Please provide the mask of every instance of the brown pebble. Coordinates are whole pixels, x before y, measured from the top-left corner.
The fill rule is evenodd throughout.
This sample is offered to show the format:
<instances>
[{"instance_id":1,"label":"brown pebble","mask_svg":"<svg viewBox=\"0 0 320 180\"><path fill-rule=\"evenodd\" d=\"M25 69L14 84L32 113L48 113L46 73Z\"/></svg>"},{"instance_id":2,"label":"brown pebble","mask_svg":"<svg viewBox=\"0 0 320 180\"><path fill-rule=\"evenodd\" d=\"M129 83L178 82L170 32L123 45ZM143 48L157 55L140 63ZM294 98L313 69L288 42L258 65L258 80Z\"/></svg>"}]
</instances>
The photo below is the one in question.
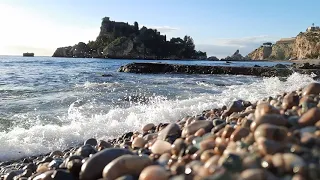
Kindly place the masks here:
<instances>
[{"instance_id":1,"label":"brown pebble","mask_svg":"<svg viewBox=\"0 0 320 180\"><path fill-rule=\"evenodd\" d=\"M114 148L108 148L110 149L105 149L95 154L86 161L84 163L81 168L80 177L81 180L85 180L98 179L102 177L102 172L105 166L111 162L113 160L120 156L128 154L133 154L130 150L126 149Z\"/></svg>"},{"instance_id":2,"label":"brown pebble","mask_svg":"<svg viewBox=\"0 0 320 180\"><path fill-rule=\"evenodd\" d=\"M287 120L281 115L275 114L266 114L261 116L251 123L250 127L251 131L255 131L255 130L259 125L264 124L271 124L279 126L285 126L287 124Z\"/></svg>"},{"instance_id":3,"label":"brown pebble","mask_svg":"<svg viewBox=\"0 0 320 180\"><path fill-rule=\"evenodd\" d=\"M250 132L248 128L241 127L237 127L233 133L231 134L230 139L230 140L235 142L240 140L245 137L249 135Z\"/></svg>"},{"instance_id":4,"label":"brown pebble","mask_svg":"<svg viewBox=\"0 0 320 180\"><path fill-rule=\"evenodd\" d=\"M56 170L50 170L48 171L47 171L41 174L35 175L35 177L33 178L31 178L32 176L28 179L37 180L53 180L53 178L51 177L55 171Z\"/></svg>"},{"instance_id":5,"label":"brown pebble","mask_svg":"<svg viewBox=\"0 0 320 180\"><path fill-rule=\"evenodd\" d=\"M203 136L206 132L205 129L202 128L200 129L197 131L196 131L194 135L198 137L199 137Z\"/></svg>"},{"instance_id":6,"label":"brown pebble","mask_svg":"<svg viewBox=\"0 0 320 180\"><path fill-rule=\"evenodd\" d=\"M229 138L234 131L235 129L229 125L226 125L222 133L221 137L224 138Z\"/></svg>"},{"instance_id":7,"label":"brown pebble","mask_svg":"<svg viewBox=\"0 0 320 180\"><path fill-rule=\"evenodd\" d=\"M312 126L316 124L320 119L320 109L316 107L313 108L309 110L301 116L299 120L298 121L299 125L302 127L308 126Z\"/></svg>"},{"instance_id":8,"label":"brown pebble","mask_svg":"<svg viewBox=\"0 0 320 180\"><path fill-rule=\"evenodd\" d=\"M180 135L180 130L181 132L179 125L175 123L171 123L169 124L163 129L158 133L158 135L157 139L164 140L168 139L167 138L167 137Z\"/></svg>"},{"instance_id":9,"label":"brown pebble","mask_svg":"<svg viewBox=\"0 0 320 180\"><path fill-rule=\"evenodd\" d=\"M294 106L298 106L299 104L299 96L295 93L291 93L287 94L284 98L282 103L282 107L285 109L290 109Z\"/></svg>"},{"instance_id":10,"label":"brown pebble","mask_svg":"<svg viewBox=\"0 0 320 180\"><path fill-rule=\"evenodd\" d=\"M168 142L161 140L156 140L152 146L151 148L151 152L155 154L161 154L166 153L171 151L171 144Z\"/></svg>"},{"instance_id":11,"label":"brown pebble","mask_svg":"<svg viewBox=\"0 0 320 180\"><path fill-rule=\"evenodd\" d=\"M275 141L263 138L258 138L257 141L259 151L262 155L266 155L268 154L272 155L276 153L280 152L285 148L285 144L284 144L280 142Z\"/></svg>"},{"instance_id":12,"label":"brown pebble","mask_svg":"<svg viewBox=\"0 0 320 180\"><path fill-rule=\"evenodd\" d=\"M61 151L57 150L52 152L51 152L49 156L52 157L56 156L63 157L64 155L65 154Z\"/></svg>"},{"instance_id":13,"label":"brown pebble","mask_svg":"<svg viewBox=\"0 0 320 180\"><path fill-rule=\"evenodd\" d=\"M183 139L181 138L179 138L175 140L171 147L171 153L174 155L179 155L180 152L186 148L186 145Z\"/></svg>"},{"instance_id":14,"label":"brown pebble","mask_svg":"<svg viewBox=\"0 0 320 180\"><path fill-rule=\"evenodd\" d=\"M287 129L283 127L270 124L262 124L256 129L254 133L254 137L256 140L260 138L261 137L271 140L280 141L285 141L287 137Z\"/></svg>"},{"instance_id":15,"label":"brown pebble","mask_svg":"<svg viewBox=\"0 0 320 180\"><path fill-rule=\"evenodd\" d=\"M103 140L99 140L97 146L97 147L104 148L109 148L113 146L110 144L110 143Z\"/></svg>"},{"instance_id":16,"label":"brown pebble","mask_svg":"<svg viewBox=\"0 0 320 180\"><path fill-rule=\"evenodd\" d=\"M149 166L144 169L143 170L140 175L139 178L139 180L167 180L169 179L169 175L166 170L162 167L157 165L151 165L153 166Z\"/></svg>"},{"instance_id":17,"label":"brown pebble","mask_svg":"<svg viewBox=\"0 0 320 180\"><path fill-rule=\"evenodd\" d=\"M38 165L36 172L38 173L42 173L48 171L49 169L48 164L49 166L49 162L45 162L47 163L42 163Z\"/></svg>"},{"instance_id":18,"label":"brown pebble","mask_svg":"<svg viewBox=\"0 0 320 180\"><path fill-rule=\"evenodd\" d=\"M267 103L262 103L258 105L257 105L254 115L255 115L255 119L257 119L266 114L279 114L280 112L279 110Z\"/></svg>"},{"instance_id":19,"label":"brown pebble","mask_svg":"<svg viewBox=\"0 0 320 180\"><path fill-rule=\"evenodd\" d=\"M103 170L103 178L110 179L115 179L124 175L128 175L138 176L144 168L152 164L152 162L149 158L145 156L129 155L124 155L115 159L105 166Z\"/></svg>"},{"instance_id":20,"label":"brown pebble","mask_svg":"<svg viewBox=\"0 0 320 180\"><path fill-rule=\"evenodd\" d=\"M320 92L320 84L318 83L311 83L302 90L302 94L303 96L313 94L318 95Z\"/></svg>"},{"instance_id":21,"label":"brown pebble","mask_svg":"<svg viewBox=\"0 0 320 180\"><path fill-rule=\"evenodd\" d=\"M154 139L157 138L158 134L156 133L151 133L153 134L148 134L143 137L146 141L149 141Z\"/></svg>"},{"instance_id":22,"label":"brown pebble","mask_svg":"<svg viewBox=\"0 0 320 180\"><path fill-rule=\"evenodd\" d=\"M221 156L219 155L215 155L213 156L205 162L204 167L209 169L218 165L218 162Z\"/></svg>"},{"instance_id":23,"label":"brown pebble","mask_svg":"<svg viewBox=\"0 0 320 180\"><path fill-rule=\"evenodd\" d=\"M197 131L202 128L207 132L211 131L212 127L213 129L213 125L212 121L203 120L201 121L196 121L185 127L182 132L182 137L185 137L189 135L193 134Z\"/></svg>"},{"instance_id":24,"label":"brown pebble","mask_svg":"<svg viewBox=\"0 0 320 180\"><path fill-rule=\"evenodd\" d=\"M142 131L145 132L147 132L155 127L156 126L152 123L148 123L150 124L147 124L142 127Z\"/></svg>"},{"instance_id":25,"label":"brown pebble","mask_svg":"<svg viewBox=\"0 0 320 180\"><path fill-rule=\"evenodd\" d=\"M212 148L211 150L206 150L201 154L200 158L201 162L205 163L205 162L213 156L214 156L214 152Z\"/></svg>"},{"instance_id":26,"label":"brown pebble","mask_svg":"<svg viewBox=\"0 0 320 180\"><path fill-rule=\"evenodd\" d=\"M262 169L248 169L246 170L245 170L241 173L240 178L241 176L241 180L265 180L266 178L266 174L264 170Z\"/></svg>"},{"instance_id":27,"label":"brown pebble","mask_svg":"<svg viewBox=\"0 0 320 180\"><path fill-rule=\"evenodd\" d=\"M280 154L282 153L278 153L272 156L272 162L274 166L274 167L279 169L279 171L291 173L299 173L306 165L306 164L302 158L292 153L286 153Z\"/></svg>"},{"instance_id":28,"label":"brown pebble","mask_svg":"<svg viewBox=\"0 0 320 180\"><path fill-rule=\"evenodd\" d=\"M208 139L201 141L199 145L200 145L200 149L202 150L213 149L215 146L215 140L213 139Z\"/></svg>"},{"instance_id":29,"label":"brown pebble","mask_svg":"<svg viewBox=\"0 0 320 180\"><path fill-rule=\"evenodd\" d=\"M134 139L132 143L132 148L143 148L145 146L146 142L143 138L139 137L138 137L134 138Z\"/></svg>"}]
</instances>

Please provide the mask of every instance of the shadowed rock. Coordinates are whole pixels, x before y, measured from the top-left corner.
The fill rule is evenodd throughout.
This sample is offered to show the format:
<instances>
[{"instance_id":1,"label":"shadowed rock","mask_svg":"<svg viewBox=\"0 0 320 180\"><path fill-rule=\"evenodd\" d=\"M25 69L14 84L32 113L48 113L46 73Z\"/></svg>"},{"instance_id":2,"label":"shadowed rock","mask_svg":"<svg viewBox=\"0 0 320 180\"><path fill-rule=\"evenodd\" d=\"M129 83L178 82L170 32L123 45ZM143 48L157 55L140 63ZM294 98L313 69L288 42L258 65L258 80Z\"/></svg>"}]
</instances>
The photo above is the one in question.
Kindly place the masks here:
<instances>
[{"instance_id":1,"label":"shadowed rock","mask_svg":"<svg viewBox=\"0 0 320 180\"><path fill-rule=\"evenodd\" d=\"M173 64L155 63L131 63L124 66L121 66L118 71L120 72L137 73L148 73L152 74L161 73L170 73L193 74L219 74L242 75L246 75L263 76L267 77L278 76L286 77L291 75L292 73L297 72L304 74L309 74L313 73L320 76L320 69L288 69L284 68L266 67L241 67L219 66L212 66L190 65Z\"/></svg>"}]
</instances>

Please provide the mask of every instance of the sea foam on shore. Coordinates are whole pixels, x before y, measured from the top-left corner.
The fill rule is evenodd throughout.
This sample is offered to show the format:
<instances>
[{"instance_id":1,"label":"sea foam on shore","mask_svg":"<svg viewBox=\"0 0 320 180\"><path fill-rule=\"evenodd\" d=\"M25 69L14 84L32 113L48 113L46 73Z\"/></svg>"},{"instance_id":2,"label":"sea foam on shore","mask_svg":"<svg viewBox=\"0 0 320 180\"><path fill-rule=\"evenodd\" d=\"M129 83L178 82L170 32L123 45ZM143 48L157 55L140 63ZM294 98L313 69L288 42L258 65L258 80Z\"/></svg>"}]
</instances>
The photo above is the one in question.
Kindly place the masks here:
<instances>
[{"instance_id":1,"label":"sea foam on shore","mask_svg":"<svg viewBox=\"0 0 320 180\"><path fill-rule=\"evenodd\" d=\"M217 86L213 84L210 85L215 94L200 94L192 98L181 100L162 100L136 105L126 108L117 108L111 109L107 114L94 114L90 117L84 116L82 106L78 107L70 106L68 117L63 118L64 124L61 126L48 124L46 125L34 125L28 129L22 128L13 128L6 132L0 132L0 142L2 142L0 149L0 160L3 161L34 155L45 153L58 149L63 149L77 144L89 138L94 137L98 139L107 139L116 137L125 132L137 130L144 124L149 123L163 123L174 122L187 115L195 115L200 113L204 110L220 107L238 99L242 99L250 101L256 101L265 97L271 96L301 88L314 81L311 76L295 73L285 80L281 80L277 77L265 78L261 81L257 81L253 83L240 85ZM89 86L87 82L84 86ZM199 84L200 88L203 85Z\"/></svg>"}]
</instances>

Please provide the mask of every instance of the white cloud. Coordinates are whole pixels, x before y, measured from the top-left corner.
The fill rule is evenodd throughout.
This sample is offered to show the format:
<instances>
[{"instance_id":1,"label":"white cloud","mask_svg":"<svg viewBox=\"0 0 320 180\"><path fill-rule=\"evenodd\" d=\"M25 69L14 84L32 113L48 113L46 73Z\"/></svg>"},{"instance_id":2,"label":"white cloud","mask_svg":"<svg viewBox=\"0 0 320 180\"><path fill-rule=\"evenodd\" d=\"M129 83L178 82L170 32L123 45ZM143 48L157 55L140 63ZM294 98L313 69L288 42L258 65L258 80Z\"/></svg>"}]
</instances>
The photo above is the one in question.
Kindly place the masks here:
<instances>
[{"instance_id":1,"label":"white cloud","mask_svg":"<svg viewBox=\"0 0 320 180\"><path fill-rule=\"evenodd\" d=\"M274 42L281 38L264 35L259 35L261 36L257 36L238 38L224 38L214 39L209 43L202 43L196 44L196 48L207 53L208 56L216 56L219 58L224 58L224 57L232 55L237 49L239 49L241 54L244 56L251 52L255 49L257 48L265 42Z\"/></svg>"},{"instance_id":2,"label":"white cloud","mask_svg":"<svg viewBox=\"0 0 320 180\"><path fill-rule=\"evenodd\" d=\"M167 26L145 26L152 29L156 29L160 32L162 33L166 33L179 30L179 28Z\"/></svg>"},{"instance_id":3,"label":"white cloud","mask_svg":"<svg viewBox=\"0 0 320 180\"><path fill-rule=\"evenodd\" d=\"M66 26L52 22L48 19L44 19L40 16L36 14L23 10L25 9L10 6L2 4L0 4L0 20L1 24L0 33L0 54L8 54L19 55L26 51L35 51L34 53L37 55L47 55L51 56L56 48L62 46L73 45L80 41L86 41L95 39L99 32L99 28L82 28L78 27Z\"/></svg>"}]
</instances>

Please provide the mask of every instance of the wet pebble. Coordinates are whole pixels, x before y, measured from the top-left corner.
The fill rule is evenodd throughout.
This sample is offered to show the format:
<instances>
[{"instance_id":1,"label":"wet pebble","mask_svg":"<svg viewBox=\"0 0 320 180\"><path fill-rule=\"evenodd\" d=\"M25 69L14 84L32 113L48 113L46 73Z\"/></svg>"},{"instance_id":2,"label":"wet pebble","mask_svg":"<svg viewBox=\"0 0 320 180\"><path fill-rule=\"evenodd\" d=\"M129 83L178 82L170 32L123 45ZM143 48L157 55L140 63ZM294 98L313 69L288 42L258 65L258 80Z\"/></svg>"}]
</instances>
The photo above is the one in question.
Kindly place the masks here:
<instances>
[{"instance_id":1,"label":"wet pebble","mask_svg":"<svg viewBox=\"0 0 320 180\"><path fill-rule=\"evenodd\" d=\"M103 178L110 179L115 179L122 176L126 175L139 176L141 172L145 167L149 166L153 163L152 162L149 158L145 156L128 155L124 155L115 159L105 166L103 170Z\"/></svg>"},{"instance_id":2,"label":"wet pebble","mask_svg":"<svg viewBox=\"0 0 320 180\"><path fill-rule=\"evenodd\" d=\"M153 166L149 166L145 168L144 168L139 177L139 180L167 180L169 179L169 175L165 169L163 167L155 165L151 165Z\"/></svg>"}]
</instances>

